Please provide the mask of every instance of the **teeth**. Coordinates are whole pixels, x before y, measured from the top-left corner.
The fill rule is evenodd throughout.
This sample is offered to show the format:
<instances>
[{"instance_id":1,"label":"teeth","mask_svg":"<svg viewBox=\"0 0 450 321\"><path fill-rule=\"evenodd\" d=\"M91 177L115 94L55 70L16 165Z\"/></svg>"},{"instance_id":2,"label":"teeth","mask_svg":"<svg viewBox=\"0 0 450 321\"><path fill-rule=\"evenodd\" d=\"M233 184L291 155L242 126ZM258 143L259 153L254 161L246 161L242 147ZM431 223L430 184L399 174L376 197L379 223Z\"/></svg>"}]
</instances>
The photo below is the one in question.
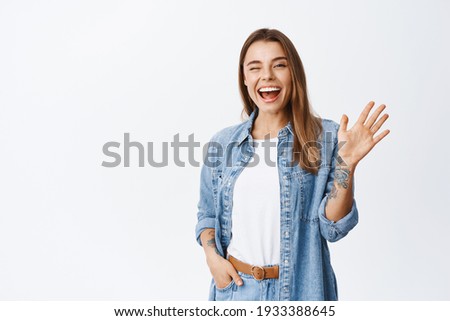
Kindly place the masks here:
<instances>
[{"instance_id":1,"label":"teeth","mask_svg":"<svg viewBox=\"0 0 450 321\"><path fill-rule=\"evenodd\" d=\"M266 92L279 91L282 89L278 87L264 87L266 88L261 88L260 87L259 92Z\"/></svg>"}]
</instances>

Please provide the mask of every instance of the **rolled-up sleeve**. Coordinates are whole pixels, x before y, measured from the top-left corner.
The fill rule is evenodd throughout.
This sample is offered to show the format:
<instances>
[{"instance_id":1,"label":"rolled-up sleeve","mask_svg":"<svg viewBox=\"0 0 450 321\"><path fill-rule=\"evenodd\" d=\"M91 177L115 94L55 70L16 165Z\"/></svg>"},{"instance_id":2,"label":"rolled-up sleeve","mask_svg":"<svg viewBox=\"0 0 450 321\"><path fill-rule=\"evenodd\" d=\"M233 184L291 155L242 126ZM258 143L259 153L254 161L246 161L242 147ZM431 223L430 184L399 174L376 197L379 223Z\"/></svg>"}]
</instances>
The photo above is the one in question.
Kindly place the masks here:
<instances>
[{"instance_id":1,"label":"rolled-up sleeve","mask_svg":"<svg viewBox=\"0 0 450 321\"><path fill-rule=\"evenodd\" d=\"M357 201L353 200L353 204L351 209L349 213L345 216L336 222L334 222L326 218L325 213L325 208L328 198L327 194L322 201L319 207L319 216L321 233L324 238L331 242L334 242L339 240L345 236L357 225L358 221L358 211L356 206L356 202Z\"/></svg>"},{"instance_id":2,"label":"rolled-up sleeve","mask_svg":"<svg viewBox=\"0 0 450 321\"><path fill-rule=\"evenodd\" d=\"M351 210L342 218L336 222L329 220L325 215L325 209L329 196L329 194L333 186L334 182L335 163L337 156L337 137L334 143L333 153L331 161L331 169L328 177L326 186L325 195L321 201L319 208L319 218L320 230L323 237L330 242L334 242L339 240L345 236L357 225L358 221L358 212L355 199L353 197L353 202ZM352 183L354 193L354 179Z\"/></svg>"},{"instance_id":3,"label":"rolled-up sleeve","mask_svg":"<svg viewBox=\"0 0 450 321\"><path fill-rule=\"evenodd\" d=\"M198 220L195 229L196 239L199 244L202 245L200 237L201 233L206 229L211 228L215 228L215 205L213 192L212 173L213 169L206 158L208 154L207 154L202 165L200 179L200 197L199 201L197 205L198 208L197 217ZM207 148L208 153L210 153L213 146L210 141Z\"/></svg>"}]
</instances>

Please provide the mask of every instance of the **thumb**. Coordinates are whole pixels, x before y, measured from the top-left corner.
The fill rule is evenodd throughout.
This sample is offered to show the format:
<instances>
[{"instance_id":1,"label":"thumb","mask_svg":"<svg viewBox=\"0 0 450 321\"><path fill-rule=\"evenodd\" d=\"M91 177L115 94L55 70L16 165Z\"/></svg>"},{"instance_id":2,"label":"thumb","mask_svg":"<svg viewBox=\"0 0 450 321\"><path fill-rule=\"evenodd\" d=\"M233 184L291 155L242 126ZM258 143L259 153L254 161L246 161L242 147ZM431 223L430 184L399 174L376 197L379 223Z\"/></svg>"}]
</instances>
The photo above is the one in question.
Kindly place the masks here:
<instances>
[{"instance_id":1,"label":"thumb","mask_svg":"<svg viewBox=\"0 0 450 321\"><path fill-rule=\"evenodd\" d=\"M341 118L340 126L340 130L345 131L347 131L348 120L349 120L347 116L348 115L343 114Z\"/></svg>"},{"instance_id":2,"label":"thumb","mask_svg":"<svg viewBox=\"0 0 450 321\"><path fill-rule=\"evenodd\" d=\"M235 283L236 284L239 286L243 285L243 281L237 272L234 267L228 271L230 276L231 276Z\"/></svg>"}]
</instances>

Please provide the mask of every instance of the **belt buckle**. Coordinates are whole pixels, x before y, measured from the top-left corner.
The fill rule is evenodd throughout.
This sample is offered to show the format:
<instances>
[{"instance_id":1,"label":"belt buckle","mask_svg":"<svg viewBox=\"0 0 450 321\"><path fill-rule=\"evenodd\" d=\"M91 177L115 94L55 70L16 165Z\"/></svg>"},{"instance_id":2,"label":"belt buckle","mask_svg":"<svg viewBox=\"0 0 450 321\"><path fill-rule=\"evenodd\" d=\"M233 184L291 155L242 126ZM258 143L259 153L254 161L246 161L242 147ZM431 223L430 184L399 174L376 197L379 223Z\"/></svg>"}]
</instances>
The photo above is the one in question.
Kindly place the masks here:
<instances>
[{"instance_id":1,"label":"belt buckle","mask_svg":"<svg viewBox=\"0 0 450 321\"><path fill-rule=\"evenodd\" d=\"M265 271L263 267L259 266L254 266L254 264L251 268L251 273L254 278L255 279L259 281L263 280L265 277ZM256 273L255 271L256 269Z\"/></svg>"}]
</instances>

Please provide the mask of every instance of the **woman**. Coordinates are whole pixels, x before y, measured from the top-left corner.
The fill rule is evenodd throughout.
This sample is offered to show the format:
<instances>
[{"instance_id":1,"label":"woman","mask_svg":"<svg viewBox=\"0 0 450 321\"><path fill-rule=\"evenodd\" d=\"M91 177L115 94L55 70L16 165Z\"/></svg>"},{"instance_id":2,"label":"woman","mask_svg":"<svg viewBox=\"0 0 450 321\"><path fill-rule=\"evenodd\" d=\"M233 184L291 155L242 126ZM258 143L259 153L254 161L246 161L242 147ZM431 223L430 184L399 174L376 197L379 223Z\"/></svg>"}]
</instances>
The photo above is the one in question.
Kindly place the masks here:
<instances>
[{"instance_id":1,"label":"woman","mask_svg":"<svg viewBox=\"0 0 450 321\"><path fill-rule=\"evenodd\" d=\"M334 242L345 236L358 223L358 213L353 194L353 179L357 164L390 130L385 130L375 136L387 118L387 114L380 116L386 105L382 105L369 117L374 102L367 104L353 128L347 129L348 117L343 114L340 124L315 116L309 106L305 74L301 60L292 42L280 31L272 29L259 29L248 37L241 51L239 65L239 84L245 112L249 117L243 123L225 128L214 135L208 145L208 153L202 166L200 196L196 236L205 253L212 277L209 300L338 300L336 279L331 265L327 241Z\"/></svg>"}]
</instances>

